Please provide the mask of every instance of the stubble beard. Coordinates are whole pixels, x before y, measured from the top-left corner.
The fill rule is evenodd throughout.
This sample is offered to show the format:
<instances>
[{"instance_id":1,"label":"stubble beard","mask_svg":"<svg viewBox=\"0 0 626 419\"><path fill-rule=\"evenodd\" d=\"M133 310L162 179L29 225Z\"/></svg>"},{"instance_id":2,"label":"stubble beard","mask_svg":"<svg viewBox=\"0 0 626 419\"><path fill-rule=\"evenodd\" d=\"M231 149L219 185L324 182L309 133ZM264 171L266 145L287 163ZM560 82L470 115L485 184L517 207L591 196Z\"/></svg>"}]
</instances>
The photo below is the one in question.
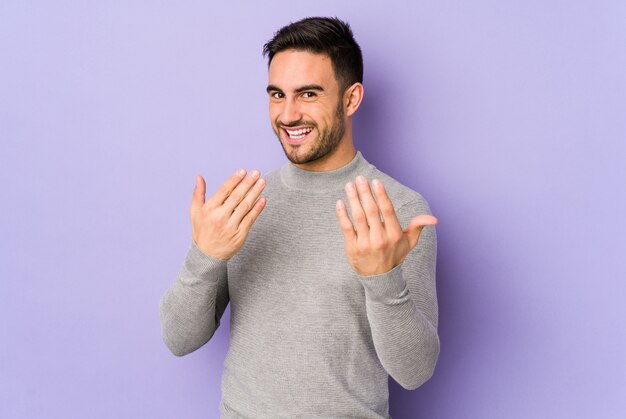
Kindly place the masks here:
<instances>
[{"instance_id":1,"label":"stubble beard","mask_svg":"<svg viewBox=\"0 0 626 419\"><path fill-rule=\"evenodd\" d=\"M335 118L332 125L321 132L317 125L313 125L318 133L317 143L311 145L310 150L304 155L299 154L302 145L292 146L291 145L285 146L281 138L281 128L274 129L285 154L290 161L295 164L303 164L315 161L321 159L330 154L338 147L345 133L344 112L343 105L340 100L336 109ZM303 124L300 120L291 125L296 126Z\"/></svg>"}]
</instances>

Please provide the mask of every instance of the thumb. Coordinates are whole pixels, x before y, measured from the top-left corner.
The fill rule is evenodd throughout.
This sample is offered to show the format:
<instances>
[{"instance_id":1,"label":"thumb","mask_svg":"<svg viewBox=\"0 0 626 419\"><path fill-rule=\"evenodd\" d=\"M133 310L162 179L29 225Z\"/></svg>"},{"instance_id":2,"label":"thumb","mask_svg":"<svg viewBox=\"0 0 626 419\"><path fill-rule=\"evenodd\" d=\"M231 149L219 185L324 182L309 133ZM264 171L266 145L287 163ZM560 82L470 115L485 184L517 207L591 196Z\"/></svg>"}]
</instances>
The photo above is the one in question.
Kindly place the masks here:
<instances>
[{"instance_id":1,"label":"thumb","mask_svg":"<svg viewBox=\"0 0 626 419\"><path fill-rule=\"evenodd\" d=\"M196 184L193 193L192 201L191 206L191 211L197 211L201 209L205 202L206 186L205 182L202 176L198 175L196 177Z\"/></svg>"},{"instance_id":2,"label":"thumb","mask_svg":"<svg viewBox=\"0 0 626 419\"><path fill-rule=\"evenodd\" d=\"M408 227L404 231L404 233L408 238L411 249L417 244L419 237L424 226L429 225L434 225L438 223L438 219L431 215L423 214L425 215L419 215L413 218L409 223Z\"/></svg>"}]
</instances>

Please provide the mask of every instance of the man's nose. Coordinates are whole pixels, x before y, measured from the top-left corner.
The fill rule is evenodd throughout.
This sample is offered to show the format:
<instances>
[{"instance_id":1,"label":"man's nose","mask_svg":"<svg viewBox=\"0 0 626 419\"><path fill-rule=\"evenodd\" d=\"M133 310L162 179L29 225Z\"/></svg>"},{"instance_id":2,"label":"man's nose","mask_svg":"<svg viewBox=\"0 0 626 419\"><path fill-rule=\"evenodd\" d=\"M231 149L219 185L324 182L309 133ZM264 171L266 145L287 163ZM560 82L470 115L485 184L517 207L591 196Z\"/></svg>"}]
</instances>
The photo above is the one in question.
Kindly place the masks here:
<instances>
[{"instance_id":1,"label":"man's nose","mask_svg":"<svg viewBox=\"0 0 626 419\"><path fill-rule=\"evenodd\" d=\"M302 114L299 106L297 102L293 99L287 99L284 103L280 117L281 122L286 125L292 124L301 120Z\"/></svg>"}]
</instances>

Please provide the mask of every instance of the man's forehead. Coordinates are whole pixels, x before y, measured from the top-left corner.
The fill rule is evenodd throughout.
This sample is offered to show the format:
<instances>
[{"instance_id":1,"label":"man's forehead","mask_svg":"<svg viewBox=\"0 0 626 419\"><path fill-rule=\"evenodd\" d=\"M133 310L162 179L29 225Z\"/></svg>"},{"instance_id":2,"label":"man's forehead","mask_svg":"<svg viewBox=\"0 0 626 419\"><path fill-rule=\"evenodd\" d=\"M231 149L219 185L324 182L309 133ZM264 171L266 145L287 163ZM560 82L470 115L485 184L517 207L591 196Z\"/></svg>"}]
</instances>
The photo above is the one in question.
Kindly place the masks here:
<instances>
[{"instance_id":1,"label":"man's forehead","mask_svg":"<svg viewBox=\"0 0 626 419\"><path fill-rule=\"evenodd\" d=\"M270 64L268 73L269 79L269 84L286 90L295 89L304 85L315 84L323 86L330 89L336 82L331 60L329 56L325 54L299 50L288 50L277 53L273 58Z\"/></svg>"}]
</instances>

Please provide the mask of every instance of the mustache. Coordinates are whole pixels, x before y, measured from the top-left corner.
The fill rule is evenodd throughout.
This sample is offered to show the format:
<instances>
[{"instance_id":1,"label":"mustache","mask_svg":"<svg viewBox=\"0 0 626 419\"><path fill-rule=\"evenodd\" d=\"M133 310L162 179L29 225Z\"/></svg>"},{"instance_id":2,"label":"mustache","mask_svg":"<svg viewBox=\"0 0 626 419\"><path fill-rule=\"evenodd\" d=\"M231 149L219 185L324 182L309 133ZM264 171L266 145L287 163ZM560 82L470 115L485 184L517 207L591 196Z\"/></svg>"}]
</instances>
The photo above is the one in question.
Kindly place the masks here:
<instances>
[{"instance_id":1,"label":"mustache","mask_svg":"<svg viewBox=\"0 0 626 419\"><path fill-rule=\"evenodd\" d=\"M317 126L314 123L302 120L298 120L298 121L291 122L287 124L279 121L275 124L279 127L286 128L290 128L304 125L309 126Z\"/></svg>"}]
</instances>

